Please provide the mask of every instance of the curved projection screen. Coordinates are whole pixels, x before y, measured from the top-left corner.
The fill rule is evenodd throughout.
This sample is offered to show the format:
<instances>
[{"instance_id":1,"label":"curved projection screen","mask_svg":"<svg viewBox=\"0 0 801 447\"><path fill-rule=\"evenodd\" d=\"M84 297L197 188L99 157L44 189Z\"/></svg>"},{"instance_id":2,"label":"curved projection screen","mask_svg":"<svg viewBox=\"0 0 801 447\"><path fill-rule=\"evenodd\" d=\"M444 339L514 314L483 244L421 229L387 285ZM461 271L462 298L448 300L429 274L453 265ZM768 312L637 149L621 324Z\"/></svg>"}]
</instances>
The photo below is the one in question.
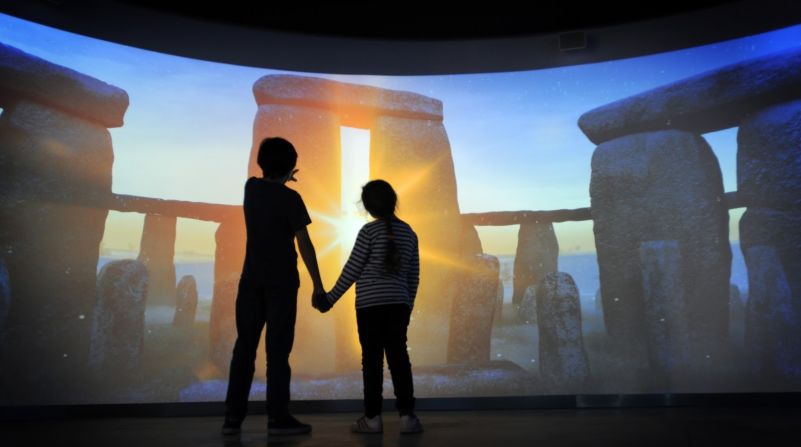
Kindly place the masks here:
<instances>
[{"instance_id":1,"label":"curved projection screen","mask_svg":"<svg viewBox=\"0 0 801 447\"><path fill-rule=\"evenodd\" d=\"M0 15L0 333L1 405L223 401L235 332L234 303L244 255L243 189L246 178L261 175L253 157L261 138L278 135L293 141L299 154L296 189L305 200L314 222L309 226L326 286L332 287L367 216L358 201L361 185L373 178L387 179L400 194L399 217L410 223L420 238L422 281L408 334L417 397L515 396L581 394L801 391L801 25L696 48L629 59L535 71L469 75L390 77L294 73L186 59L100 41ZM300 262L301 287L292 362L294 399L359 399L363 388L352 291L330 313L320 314L310 306L310 281ZM261 347L251 398L264 398L265 355Z\"/></svg>"}]
</instances>

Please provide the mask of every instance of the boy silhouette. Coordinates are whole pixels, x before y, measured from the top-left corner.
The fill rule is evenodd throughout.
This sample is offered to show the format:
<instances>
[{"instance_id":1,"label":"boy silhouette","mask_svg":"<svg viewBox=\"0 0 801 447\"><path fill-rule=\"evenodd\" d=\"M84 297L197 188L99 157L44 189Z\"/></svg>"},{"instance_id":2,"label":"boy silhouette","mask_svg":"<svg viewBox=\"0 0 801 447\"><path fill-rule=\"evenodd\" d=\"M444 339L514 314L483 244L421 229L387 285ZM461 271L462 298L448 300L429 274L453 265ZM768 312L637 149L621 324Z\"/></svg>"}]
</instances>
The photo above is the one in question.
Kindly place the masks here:
<instances>
[{"instance_id":1,"label":"boy silhouette","mask_svg":"<svg viewBox=\"0 0 801 447\"><path fill-rule=\"evenodd\" d=\"M295 241L312 280L315 294L325 293L320 276L315 251L306 228L311 220L300 194L284 185L288 181L295 181L297 154L292 144L283 138L266 138L260 145L256 161L264 173L262 178L252 177L245 183L244 210L247 233L246 255L236 300L236 319L237 337L232 356L226 400L226 414L222 432L227 435L238 434L247 412L248 398L255 369L255 359L262 330L266 323L267 381L267 394L268 434L302 434L311 432L311 426L300 422L290 414L288 408L291 371L288 359L293 345L299 283Z\"/></svg>"}]
</instances>

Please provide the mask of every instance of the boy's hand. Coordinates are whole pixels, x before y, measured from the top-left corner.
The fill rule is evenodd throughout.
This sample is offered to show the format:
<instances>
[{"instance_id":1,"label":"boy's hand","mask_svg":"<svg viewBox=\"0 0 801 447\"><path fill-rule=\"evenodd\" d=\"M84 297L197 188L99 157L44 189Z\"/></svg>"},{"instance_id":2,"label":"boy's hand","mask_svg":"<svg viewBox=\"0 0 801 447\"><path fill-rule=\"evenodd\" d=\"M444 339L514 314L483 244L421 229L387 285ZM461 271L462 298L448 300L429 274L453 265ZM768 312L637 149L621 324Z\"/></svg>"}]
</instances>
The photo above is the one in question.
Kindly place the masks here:
<instances>
[{"instance_id":1,"label":"boy's hand","mask_svg":"<svg viewBox=\"0 0 801 447\"><path fill-rule=\"evenodd\" d=\"M299 169L293 169L289 176L289 177L287 181L293 181L297 182L297 178L296 180L295 175L298 171L299 173Z\"/></svg>"},{"instance_id":2,"label":"boy's hand","mask_svg":"<svg viewBox=\"0 0 801 447\"><path fill-rule=\"evenodd\" d=\"M334 306L328 301L325 291L320 293L314 293L312 297L312 303L313 307L322 313L324 313L331 309Z\"/></svg>"}]
</instances>

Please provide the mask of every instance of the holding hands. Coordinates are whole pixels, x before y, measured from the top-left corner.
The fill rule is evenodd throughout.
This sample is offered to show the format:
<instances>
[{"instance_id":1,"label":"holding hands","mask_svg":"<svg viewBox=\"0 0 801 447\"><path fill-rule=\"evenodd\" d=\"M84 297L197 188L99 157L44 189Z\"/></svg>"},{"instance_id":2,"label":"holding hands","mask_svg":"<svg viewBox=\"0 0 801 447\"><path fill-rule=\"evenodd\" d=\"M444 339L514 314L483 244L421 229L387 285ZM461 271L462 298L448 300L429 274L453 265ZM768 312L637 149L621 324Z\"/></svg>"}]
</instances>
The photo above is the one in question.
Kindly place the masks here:
<instances>
[{"instance_id":1,"label":"holding hands","mask_svg":"<svg viewBox=\"0 0 801 447\"><path fill-rule=\"evenodd\" d=\"M331 309L333 306L328 300L326 292L322 289L316 289L313 293L311 303L313 307L322 313L324 313Z\"/></svg>"}]
</instances>

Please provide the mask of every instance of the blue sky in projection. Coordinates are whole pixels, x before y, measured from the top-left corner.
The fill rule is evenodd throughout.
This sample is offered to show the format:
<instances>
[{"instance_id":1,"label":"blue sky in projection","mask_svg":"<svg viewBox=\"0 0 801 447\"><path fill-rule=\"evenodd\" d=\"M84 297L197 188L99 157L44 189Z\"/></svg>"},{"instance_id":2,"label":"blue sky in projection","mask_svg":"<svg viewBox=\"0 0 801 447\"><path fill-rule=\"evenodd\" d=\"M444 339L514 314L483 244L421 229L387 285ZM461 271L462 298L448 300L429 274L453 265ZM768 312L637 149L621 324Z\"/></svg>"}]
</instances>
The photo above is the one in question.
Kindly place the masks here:
<instances>
[{"instance_id":1,"label":"blue sky in projection","mask_svg":"<svg viewBox=\"0 0 801 447\"><path fill-rule=\"evenodd\" d=\"M410 91L437 98L444 103L445 125L451 142L462 211L541 210L589 206L590 160L594 146L577 128L578 116L592 108L709 70L801 45L801 25L762 34L700 47L628 59L568 67L519 72L466 75L393 77L313 74L320 77ZM288 72L258 68L234 66L167 55L111 43L47 27L0 14L0 41L127 90L131 102L122 128L112 130L115 153L113 190L118 193L217 203L241 203L242 183L246 173L256 107L251 85L262 75ZM726 191L736 190L736 128L704 135L719 158ZM591 250L591 222L557 225L559 240L575 240L575 245ZM482 236L506 239L502 234L517 235L513 228L487 230ZM733 212L732 239L737 239L736 224L740 213Z\"/></svg>"}]
</instances>

